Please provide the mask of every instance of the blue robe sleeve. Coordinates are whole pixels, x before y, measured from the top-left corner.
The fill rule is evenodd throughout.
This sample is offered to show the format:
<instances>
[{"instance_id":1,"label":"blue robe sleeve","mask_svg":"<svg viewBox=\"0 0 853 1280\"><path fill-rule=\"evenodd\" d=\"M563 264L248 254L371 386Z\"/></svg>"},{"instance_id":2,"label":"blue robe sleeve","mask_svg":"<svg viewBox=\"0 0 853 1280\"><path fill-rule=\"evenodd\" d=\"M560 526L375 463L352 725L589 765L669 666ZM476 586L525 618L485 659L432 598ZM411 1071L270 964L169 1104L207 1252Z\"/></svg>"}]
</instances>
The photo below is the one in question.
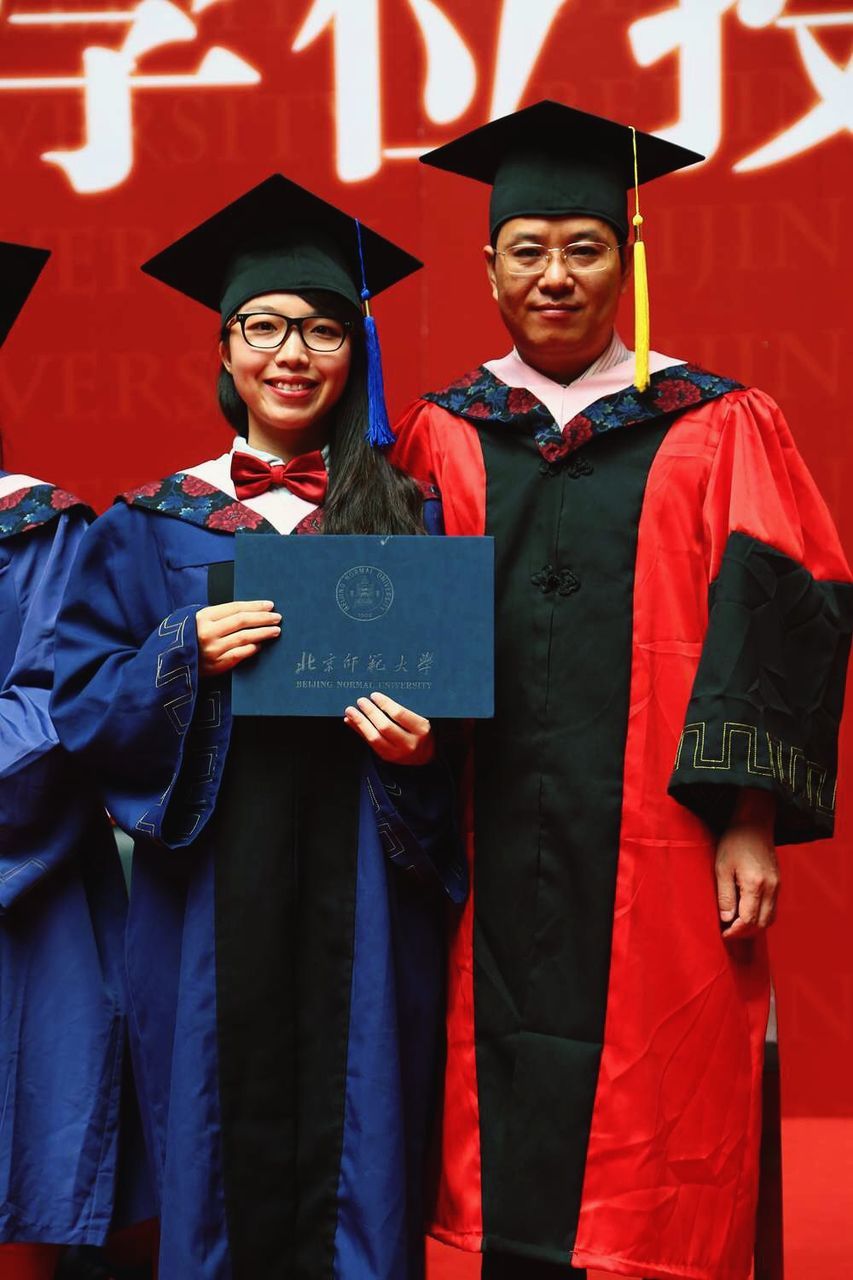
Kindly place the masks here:
<instances>
[{"instance_id":1,"label":"blue robe sleeve","mask_svg":"<svg viewBox=\"0 0 853 1280\"><path fill-rule=\"evenodd\" d=\"M53 714L62 743L96 776L111 813L123 828L174 849L186 845L198 835L212 814L222 772L231 718L223 712L223 681L199 681L195 614L206 602L200 576L197 583L198 598L178 605L171 597L169 575L153 527L155 518L118 504L93 524L83 543L58 620L58 652Z\"/></svg>"},{"instance_id":2,"label":"blue robe sleeve","mask_svg":"<svg viewBox=\"0 0 853 1280\"><path fill-rule=\"evenodd\" d=\"M461 834L454 752L440 749L436 759L427 766L395 766L383 761L370 750L366 784L381 843L390 862L425 883L439 887L457 905L467 897L468 879ZM440 536L445 533L442 504L435 486L425 486L423 516L427 535ZM447 733L445 725L445 736L453 741L457 735Z\"/></svg>"},{"instance_id":3,"label":"blue robe sleeve","mask_svg":"<svg viewBox=\"0 0 853 1280\"><path fill-rule=\"evenodd\" d=\"M0 687L0 911L4 911L72 853L91 813L78 794L68 758L59 745L48 704L54 677L54 623L74 556L86 530L86 519L80 510L73 510L36 529L17 536L3 544L9 558L5 567L0 624L4 628L5 676Z\"/></svg>"},{"instance_id":4,"label":"blue robe sleeve","mask_svg":"<svg viewBox=\"0 0 853 1280\"><path fill-rule=\"evenodd\" d=\"M366 781L381 842L389 860L404 871L414 874L421 881L441 888L454 903L463 903L467 895L467 872L461 838L455 777L447 760L441 754L427 766L395 766L381 760L371 750Z\"/></svg>"}]
</instances>

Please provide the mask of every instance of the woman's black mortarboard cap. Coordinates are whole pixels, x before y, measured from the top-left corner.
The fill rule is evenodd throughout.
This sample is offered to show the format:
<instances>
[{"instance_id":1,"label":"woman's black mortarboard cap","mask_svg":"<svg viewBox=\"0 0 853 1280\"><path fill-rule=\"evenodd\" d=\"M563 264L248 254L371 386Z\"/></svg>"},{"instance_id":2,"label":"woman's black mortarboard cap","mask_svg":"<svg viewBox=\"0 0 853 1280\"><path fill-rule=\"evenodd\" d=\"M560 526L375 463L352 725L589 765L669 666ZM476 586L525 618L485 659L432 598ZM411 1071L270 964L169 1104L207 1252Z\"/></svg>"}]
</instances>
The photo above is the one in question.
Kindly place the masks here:
<instances>
[{"instance_id":1,"label":"woman's black mortarboard cap","mask_svg":"<svg viewBox=\"0 0 853 1280\"><path fill-rule=\"evenodd\" d=\"M142 271L212 309L226 322L252 297L273 292L299 293L309 290L329 291L364 309L368 367L369 442L381 446L393 442L384 402L380 356L374 321L367 300L423 267L419 260L341 210L280 174L273 175L228 205L143 265Z\"/></svg>"},{"instance_id":2,"label":"woman's black mortarboard cap","mask_svg":"<svg viewBox=\"0 0 853 1280\"><path fill-rule=\"evenodd\" d=\"M624 240L628 233L626 192L634 185L634 157L631 127L549 100L544 100L480 127L420 157L423 163L492 185L489 227L493 239L504 222L515 217L557 217L575 214L599 217L613 225ZM636 143L639 183L644 183L704 159L699 154L649 134L636 131Z\"/></svg>"},{"instance_id":3,"label":"woman's black mortarboard cap","mask_svg":"<svg viewBox=\"0 0 853 1280\"><path fill-rule=\"evenodd\" d=\"M32 289L50 255L50 251L29 246L0 241L0 347L4 343L15 321L23 308Z\"/></svg>"},{"instance_id":4,"label":"woman's black mortarboard cap","mask_svg":"<svg viewBox=\"0 0 853 1280\"><path fill-rule=\"evenodd\" d=\"M268 292L297 292L311 289L331 291L360 307L363 292L356 219L280 174L273 175L235 200L144 264L141 270L219 313L225 322L251 297ZM423 263L363 224L361 228L365 273L372 297L419 269Z\"/></svg>"}]
</instances>

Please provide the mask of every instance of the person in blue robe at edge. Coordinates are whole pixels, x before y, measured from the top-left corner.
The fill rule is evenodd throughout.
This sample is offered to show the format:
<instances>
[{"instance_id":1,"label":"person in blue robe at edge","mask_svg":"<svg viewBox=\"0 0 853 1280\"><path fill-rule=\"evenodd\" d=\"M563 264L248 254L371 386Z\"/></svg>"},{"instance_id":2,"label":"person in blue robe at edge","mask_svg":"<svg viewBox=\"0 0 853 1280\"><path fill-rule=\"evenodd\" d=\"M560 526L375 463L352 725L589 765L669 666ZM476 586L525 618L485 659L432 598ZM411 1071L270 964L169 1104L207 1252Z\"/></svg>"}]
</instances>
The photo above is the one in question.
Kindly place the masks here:
<instances>
[{"instance_id":1,"label":"person in blue robe at edge","mask_svg":"<svg viewBox=\"0 0 853 1280\"><path fill-rule=\"evenodd\" d=\"M343 719L235 717L230 712L230 671L287 627L287 600L233 600L234 535L441 532L438 497L392 467L380 449L392 439L380 398L368 396L374 335L358 307L368 282L376 293L417 270L419 261L278 173L249 191L145 265L145 272L220 313L219 403L236 436L231 451L125 494L87 533L58 623L60 654L53 709L62 742L100 779L109 810L135 840L127 947L133 1046L161 1212L160 1280L411 1280L424 1274L423 1175L442 1042L443 942L447 911L465 895L452 772L429 722L377 692L347 709Z\"/></svg>"},{"instance_id":2,"label":"person in blue robe at edge","mask_svg":"<svg viewBox=\"0 0 853 1280\"><path fill-rule=\"evenodd\" d=\"M122 954L127 899L120 864L108 818L96 793L60 746L47 707L54 675L54 622L71 566L93 512L72 494L32 476L0 470L0 1099L0 1275L5 1280L49 1280L64 1245L99 1247L117 1224L142 1220L153 1212L146 1195L141 1142L134 1149L132 1095L125 1064L126 1023ZM0 251L0 346L4 341L50 255L42 249L2 241Z\"/></svg>"}]
</instances>

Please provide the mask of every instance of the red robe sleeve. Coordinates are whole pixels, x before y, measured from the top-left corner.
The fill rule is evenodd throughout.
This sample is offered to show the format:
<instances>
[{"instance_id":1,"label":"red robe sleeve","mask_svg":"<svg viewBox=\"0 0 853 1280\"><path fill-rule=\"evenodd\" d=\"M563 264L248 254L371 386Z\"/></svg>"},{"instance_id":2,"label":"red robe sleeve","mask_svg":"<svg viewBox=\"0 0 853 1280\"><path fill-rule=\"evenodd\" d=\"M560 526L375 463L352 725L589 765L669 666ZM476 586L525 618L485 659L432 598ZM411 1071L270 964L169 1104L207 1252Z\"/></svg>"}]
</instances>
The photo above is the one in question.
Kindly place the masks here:
<instances>
[{"instance_id":1,"label":"red robe sleeve","mask_svg":"<svg viewBox=\"0 0 853 1280\"><path fill-rule=\"evenodd\" d=\"M485 526L486 480L482 449L478 435L471 423L426 400L417 400L404 412L394 429L397 440L390 453L391 461L419 481L436 486L440 494L446 533L452 535L483 535Z\"/></svg>"},{"instance_id":2,"label":"red robe sleeve","mask_svg":"<svg viewBox=\"0 0 853 1280\"><path fill-rule=\"evenodd\" d=\"M730 821L738 787L772 790L777 799L777 843L805 841L833 834L837 769L837 745L853 619L851 575L828 510L797 451L781 411L767 395L752 389L728 395L714 407L724 417L705 495L703 516L709 585L708 625L669 787L670 793L720 833Z\"/></svg>"}]
</instances>

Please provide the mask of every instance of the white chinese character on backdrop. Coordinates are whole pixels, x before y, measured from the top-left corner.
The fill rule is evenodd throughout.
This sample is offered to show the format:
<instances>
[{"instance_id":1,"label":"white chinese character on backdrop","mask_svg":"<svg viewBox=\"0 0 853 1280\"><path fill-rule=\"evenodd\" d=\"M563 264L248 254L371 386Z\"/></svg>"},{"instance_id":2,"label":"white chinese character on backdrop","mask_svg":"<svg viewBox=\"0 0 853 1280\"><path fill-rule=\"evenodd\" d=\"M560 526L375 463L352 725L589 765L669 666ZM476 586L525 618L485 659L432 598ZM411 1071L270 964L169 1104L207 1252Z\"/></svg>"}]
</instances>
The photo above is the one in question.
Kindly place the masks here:
<instances>
[{"instance_id":1,"label":"white chinese character on backdrop","mask_svg":"<svg viewBox=\"0 0 853 1280\"><path fill-rule=\"evenodd\" d=\"M241 57L222 47L211 47L202 57L194 73L150 76L137 72L138 63L145 54L170 44L194 40L199 35L195 19L170 0L142 0L126 10L97 12L19 12L8 17L9 24L25 26L99 26L122 25L128 29L118 51L94 44L83 49L82 76L60 76L0 77L0 91L81 89L84 97L85 141L79 149L46 151L41 158L58 166L64 171L75 190L86 195L114 188L127 178L133 165L133 134L132 95L135 90L220 88L259 84L260 73ZM191 13L199 14L219 0L192 0Z\"/></svg>"},{"instance_id":2,"label":"white chinese character on backdrop","mask_svg":"<svg viewBox=\"0 0 853 1280\"><path fill-rule=\"evenodd\" d=\"M776 27L793 29L803 65L819 97L817 104L798 120L766 144L735 165L735 172L748 172L774 164L799 154L844 131L853 132L853 55L842 68L826 52L813 33L814 28L845 26L853 27L853 9L849 11L797 17L782 17L776 23Z\"/></svg>"},{"instance_id":3,"label":"white chinese character on backdrop","mask_svg":"<svg viewBox=\"0 0 853 1280\"><path fill-rule=\"evenodd\" d=\"M671 127L655 131L673 143L696 149L710 158L717 151L722 137L723 85L722 25L724 16L732 10L745 26L756 29L772 26L793 30L805 70L821 99L803 118L734 166L736 172L755 170L799 154L843 130L853 130L853 57L843 69L826 53L813 33L814 28L853 25L853 11L783 17L786 0L679 0L673 7L634 21L629 28L631 47L639 65L647 68L675 51L679 59L678 119Z\"/></svg>"},{"instance_id":4,"label":"white chinese character on backdrop","mask_svg":"<svg viewBox=\"0 0 853 1280\"><path fill-rule=\"evenodd\" d=\"M92 44L83 49L81 75L0 77L0 92L82 90L86 135L80 148L44 152L43 159L60 167L78 193L95 193L116 187L128 177L133 165L133 93L137 90L226 88L260 84L260 72L231 50L214 46L201 56L194 73L148 74L138 71L140 59L157 48L198 39L197 15L223 0L171 0L139 0L124 10L19 12L8 17L10 25L64 27L123 26L126 30L119 50ZM786 0L675 0L669 7L630 23L627 33L636 62L646 68L675 53L678 59L678 117L672 125L657 131L664 137L713 157L721 142L723 126L723 23L727 14L753 29L773 27L792 30L803 66L820 100L807 113L735 165L736 172L752 171L790 158L853 126L853 58L842 68L828 55L813 32L820 27L853 26L853 10L784 17ZM376 174L386 160L413 159L442 139L400 146L386 138L382 91L382 6L391 0L312 0L291 49L298 54L328 31L333 44L337 174L343 182L362 181ZM478 69L474 54L440 0L402 0L424 44L426 67L422 101L425 118L439 127L457 121L471 107L477 87ZM489 107L490 120L517 108L556 19L572 0L502 0L496 15L496 53Z\"/></svg>"},{"instance_id":5,"label":"white chinese character on backdrop","mask_svg":"<svg viewBox=\"0 0 853 1280\"><path fill-rule=\"evenodd\" d=\"M717 151L722 135L722 72L723 68L722 37L723 16L732 9L746 26L757 28L769 25L784 11L785 0L679 0L673 7L634 21L629 28L629 38L634 55L640 66L648 67L674 52L678 54L678 96L679 118L672 126L654 131L673 143L697 150L709 158Z\"/></svg>"},{"instance_id":6,"label":"white chinese character on backdrop","mask_svg":"<svg viewBox=\"0 0 853 1280\"><path fill-rule=\"evenodd\" d=\"M332 33L335 87L336 165L339 178L346 182L362 181L378 173L384 159L413 159L432 145L394 146L387 143L384 132L382 94L381 0L314 0L291 48L298 54L328 29ZM424 42L427 63L422 102L427 119L437 125L449 124L461 117L472 103L477 85L476 59L455 24L435 0L405 0ZM514 110L521 99L534 66L557 16L569 0L503 0L498 35L496 61L491 98L490 119Z\"/></svg>"}]
</instances>

